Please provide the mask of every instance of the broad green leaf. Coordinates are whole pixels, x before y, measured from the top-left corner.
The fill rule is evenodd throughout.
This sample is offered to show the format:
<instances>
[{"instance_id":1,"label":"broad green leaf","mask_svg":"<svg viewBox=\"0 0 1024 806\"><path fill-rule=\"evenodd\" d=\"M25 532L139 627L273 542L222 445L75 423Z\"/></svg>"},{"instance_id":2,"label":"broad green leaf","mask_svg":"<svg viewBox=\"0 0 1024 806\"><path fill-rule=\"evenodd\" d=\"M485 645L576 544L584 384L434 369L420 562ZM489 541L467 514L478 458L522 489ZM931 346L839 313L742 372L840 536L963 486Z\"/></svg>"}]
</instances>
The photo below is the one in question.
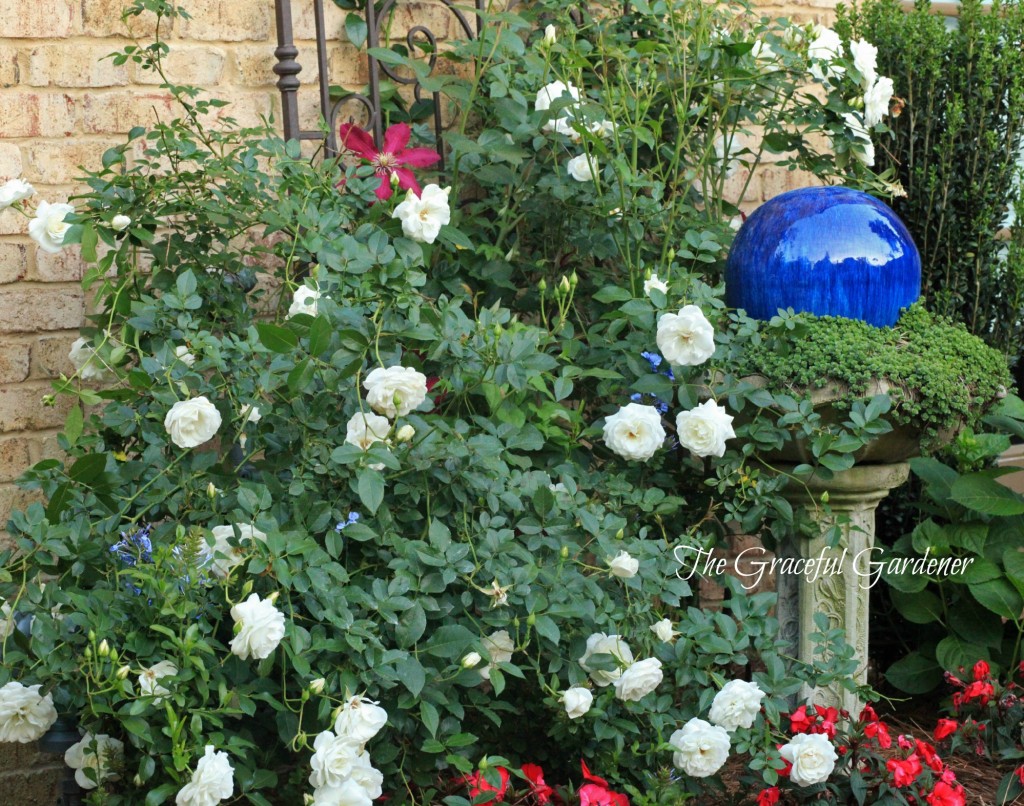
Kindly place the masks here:
<instances>
[{"instance_id":1,"label":"broad green leaf","mask_svg":"<svg viewBox=\"0 0 1024 806\"><path fill-rule=\"evenodd\" d=\"M986 472L960 477L951 487L950 494L953 500L970 509L984 514L1002 516L1024 514L1024 498L998 482L996 478Z\"/></svg>"},{"instance_id":2,"label":"broad green leaf","mask_svg":"<svg viewBox=\"0 0 1024 806\"><path fill-rule=\"evenodd\" d=\"M380 472L369 468L359 470L357 486L358 494L363 504L371 514L375 514L383 500L384 490L384 479Z\"/></svg>"},{"instance_id":3,"label":"broad green leaf","mask_svg":"<svg viewBox=\"0 0 1024 806\"><path fill-rule=\"evenodd\" d=\"M942 620L943 612L941 600L933 593L926 590L915 593L907 593L897 590L892 590L891 595L893 603L902 616L909 621L916 624L926 624Z\"/></svg>"},{"instance_id":4,"label":"broad green leaf","mask_svg":"<svg viewBox=\"0 0 1024 806\"><path fill-rule=\"evenodd\" d=\"M330 321L325 317L319 316L314 319L309 331L309 351L312 356L318 356L324 353L330 347L330 341L333 330Z\"/></svg>"},{"instance_id":5,"label":"broad green leaf","mask_svg":"<svg viewBox=\"0 0 1024 806\"><path fill-rule=\"evenodd\" d=\"M1021 617L1021 612L1024 607L1024 599L1014 586L1007 579L995 579L976 585L972 585L969 589L976 600L987 609L1000 616L1015 621L1019 621Z\"/></svg>"},{"instance_id":6,"label":"broad green leaf","mask_svg":"<svg viewBox=\"0 0 1024 806\"><path fill-rule=\"evenodd\" d=\"M990 660L988 648L964 641L954 635L950 635L942 639L936 648L936 659L945 670L956 673L960 668L970 668L979 659Z\"/></svg>"},{"instance_id":7,"label":"broad green leaf","mask_svg":"<svg viewBox=\"0 0 1024 806\"><path fill-rule=\"evenodd\" d=\"M414 697L418 697L422 690L425 684L426 678L425 672L422 666L414 656L408 655L396 664L396 670L399 680L409 691Z\"/></svg>"},{"instance_id":8,"label":"broad green leaf","mask_svg":"<svg viewBox=\"0 0 1024 806\"><path fill-rule=\"evenodd\" d=\"M922 694L930 691L937 687L942 680L942 669L936 660L928 658L915 651L893 664L885 673L887 680L898 689L911 694Z\"/></svg>"},{"instance_id":9,"label":"broad green leaf","mask_svg":"<svg viewBox=\"0 0 1024 806\"><path fill-rule=\"evenodd\" d=\"M70 445L75 445L83 432L84 420L82 410L80 406L75 404L70 410L66 418L64 428L64 433Z\"/></svg>"},{"instance_id":10,"label":"broad green leaf","mask_svg":"<svg viewBox=\"0 0 1024 806\"><path fill-rule=\"evenodd\" d=\"M261 343L269 350L280 353L290 353L298 344L298 336L292 331L282 327L268 323L257 323L256 327Z\"/></svg>"}]
</instances>

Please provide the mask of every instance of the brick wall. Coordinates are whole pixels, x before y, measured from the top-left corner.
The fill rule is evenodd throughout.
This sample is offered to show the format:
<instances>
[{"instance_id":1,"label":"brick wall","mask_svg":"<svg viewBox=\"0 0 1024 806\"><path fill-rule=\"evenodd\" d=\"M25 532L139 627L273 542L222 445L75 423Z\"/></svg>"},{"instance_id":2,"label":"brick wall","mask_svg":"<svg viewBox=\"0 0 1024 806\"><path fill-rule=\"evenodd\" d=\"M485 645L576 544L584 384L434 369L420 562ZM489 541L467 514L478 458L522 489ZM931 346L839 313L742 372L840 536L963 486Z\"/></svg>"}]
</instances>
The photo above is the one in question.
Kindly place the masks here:
<instances>
[{"instance_id":1,"label":"brick wall","mask_svg":"<svg viewBox=\"0 0 1024 806\"><path fill-rule=\"evenodd\" d=\"M74 192L79 166L98 166L102 151L119 142L130 128L169 114L171 108L157 78L132 64L117 66L102 57L126 44L128 32L119 17L125 0L0 0L0 181L19 176L34 184L40 200L64 201ZM83 267L74 248L53 256L38 249L26 233L26 221L9 210L0 215L0 527L12 509L28 502L11 482L30 465L56 452L55 435L63 422L67 406L43 407L42 396L50 391L50 379L71 370L67 355L87 304L79 284ZM273 0L180 0L193 19L176 22L166 36L172 48L167 67L172 80L212 88L217 96L232 101L229 112L241 122L254 122L278 108L273 72L275 39ZM53 803L53 776L45 774L48 761L29 749L5 747L0 764L0 788L21 805ZM311 1L293 0L294 28L305 80L315 80L315 64L310 52L315 29ZM365 65L350 46L338 43L330 57L331 82L352 86L366 84ZM766 14L826 22L835 0L792 0L786 3L761 3ZM770 166L751 182L746 207L796 185L798 177ZM341 32L344 16L329 0L326 4L328 31ZM302 124L312 126L316 118L315 98L306 92ZM435 11L415 1L403 14L418 21ZM150 32L137 21L135 34L145 41Z\"/></svg>"}]
</instances>

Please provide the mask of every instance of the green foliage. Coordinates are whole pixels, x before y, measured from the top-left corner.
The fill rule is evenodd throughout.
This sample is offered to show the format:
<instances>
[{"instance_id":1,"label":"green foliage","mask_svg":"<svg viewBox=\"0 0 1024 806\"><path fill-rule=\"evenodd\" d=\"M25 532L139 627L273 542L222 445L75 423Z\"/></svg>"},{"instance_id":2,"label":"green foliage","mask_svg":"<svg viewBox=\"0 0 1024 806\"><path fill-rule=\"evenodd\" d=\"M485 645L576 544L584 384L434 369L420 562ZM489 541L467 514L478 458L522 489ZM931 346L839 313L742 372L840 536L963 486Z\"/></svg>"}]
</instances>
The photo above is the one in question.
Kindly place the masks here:
<instances>
[{"instance_id":1,"label":"green foliage","mask_svg":"<svg viewBox=\"0 0 1024 806\"><path fill-rule=\"evenodd\" d=\"M1018 2L966 0L958 5L958 25L949 28L926 0L920 0L908 14L897 0L867 0L856 9L842 15L838 29L849 35L867 38L878 47L878 69L895 80L895 94L906 102L901 115L890 120L892 135L884 150L883 166L893 168L908 195L892 204L912 233L923 257L923 295L930 310L957 319L1016 363L1024 343L1021 309L1024 304L1024 230L1018 218L1010 229L1009 243L999 237L1020 199L1020 162L1024 147L1024 5Z\"/></svg>"}]
</instances>

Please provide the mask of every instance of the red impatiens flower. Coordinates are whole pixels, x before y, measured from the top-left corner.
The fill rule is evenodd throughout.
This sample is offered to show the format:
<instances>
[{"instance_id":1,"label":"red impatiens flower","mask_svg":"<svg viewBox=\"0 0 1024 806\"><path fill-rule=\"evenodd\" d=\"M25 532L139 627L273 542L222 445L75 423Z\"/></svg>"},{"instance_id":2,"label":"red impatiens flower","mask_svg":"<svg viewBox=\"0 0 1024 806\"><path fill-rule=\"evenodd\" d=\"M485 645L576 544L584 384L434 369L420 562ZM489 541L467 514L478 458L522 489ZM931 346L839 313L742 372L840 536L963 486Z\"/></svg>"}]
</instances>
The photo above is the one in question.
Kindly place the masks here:
<instances>
[{"instance_id":1,"label":"red impatiens flower","mask_svg":"<svg viewBox=\"0 0 1024 806\"><path fill-rule=\"evenodd\" d=\"M780 791L778 787L774 786L762 791L757 798L757 806L774 806L780 801Z\"/></svg>"},{"instance_id":2,"label":"red impatiens flower","mask_svg":"<svg viewBox=\"0 0 1024 806\"><path fill-rule=\"evenodd\" d=\"M876 722L880 720L877 713L870 704L864 705L864 707L859 717L859 721L864 722Z\"/></svg>"},{"instance_id":3,"label":"red impatiens flower","mask_svg":"<svg viewBox=\"0 0 1024 806\"><path fill-rule=\"evenodd\" d=\"M1024 765L1019 766L1014 772L1014 773L1018 778L1022 785L1024 785Z\"/></svg>"},{"instance_id":4,"label":"red impatiens flower","mask_svg":"<svg viewBox=\"0 0 1024 806\"><path fill-rule=\"evenodd\" d=\"M865 726L865 736L868 738L874 738L879 746L884 749L890 748L892 743L888 728L883 722L879 721L870 723Z\"/></svg>"},{"instance_id":5,"label":"red impatiens flower","mask_svg":"<svg viewBox=\"0 0 1024 806\"><path fill-rule=\"evenodd\" d=\"M808 733L816 723L816 717L808 715L806 706L801 706L789 715L791 733L796 734Z\"/></svg>"},{"instance_id":6,"label":"red impatiens flower","mask_svg":"<svg viewBox=\"0 0 1024 806\"><path fill-rule=\"evenodd\" d=\"M495 796L489 800L480 803L494 803L503 801L509 784L510 772L499 765L496 769L500 779L499 786L495 787L485 777L483 771L478 771L472 775L465 777L464 781L469 788L470 799L475 801L477 797L486 792L494 792Z\"/></svg>"},{"instance_id":7,"label":"red impatiens flower","mask_svg":"<svg viewBox=\"0 0 1024 806\"><path fill-rule=\"evenodd\" d=\"M988 678L990 671L990 666L985 660L980 660L975 663L973 670L974 681L979 681Z\"/></svg>"},{"instance_id":8,"label":"red impatiens flower","mask_svg":"<svg viewBox=\"0 0 1024 806\"><path fill-rule=\"evenodd\" d=\"M585 762L581 760L583 776L587 783L580 787L578 793L580 800L580 806L629 806L629 801L626 795L610 791L606 780L591 773Z\"/></svg>"},{"instance_id":9,"label":"red impatiens flower","mask_svg":"<svg viewBox=\"0 0 1024 806\"><path fill-rule=\"evenodd\" d=\"M965 806L964 789L958 784L949 784L943 781L939 781L935 786L934 790L926 798L927 806Z\"/></svg>"},{"instance_id":10,"label":"red impatiens flower","mask_svg":"<svg viewBox=\"0 0 1024 806\"><path fill-rule=\"evenodd\" d=\"M839 710L833 707L826 708L821 706L815 706L818 715L822 720L821 724L812 731L814 733L823 733L832 741L835 737L837 728L836 724L839 718Z\"/></svg>"},{"instance_id":11,"label":"red impatiens flower","mask_svg":"<svg viewBox=\"0 0 1024 806\"><path fill-rule=\"evenodd\" d=\"M982 706L986 705L994 694L994 688L991 683L980 681L975 681L966 687L963 693L962 702L969 702L975 699L979 699Z\"/></svg>"},{"instance_id":12,"label":"red impatiens flower","mask_svg":"<svg viewBox=\"0 0 1024 806\"><path fill-rule=\"evenodd\" d=\"M922 771L922 765L916 754L912 754L906 760L892 759L888 760L886 764L887 769L893 776L894 782L897 787L903 787L908 786L918 779Z\"/></svg>"},{"instance_id":13,"label":"red impatiens flower","mask_svg":"<svg viewBox=\"0 0 1024 806\"><path fill-rule=\"evenodd\" d=\"M924 761L926 765L934 771L940 773L943 771L944 765L935 748L930 744L921 740L915 739L916 748L917 752Z\"/></svg>"},{"instance_id":14,"label":"red impatiens flower","mask_svg":"<svg viewBox=\"0 0 1024 806\"><path fill-rule=\"evenodd\" d=\"M538 804L548 804L554 791L544 780L542 768L539 765L529 763L522 765L521 771L530 783L532 793L535 797Z\"/></svg>"},{"instance_id":15,"label":"red impatiens flower","mask_svg":"<svg viewBox=\"0 0 1024 806\"><path fill-rule=\"evenodd\" d=\"M389 199L393 194L392 176L397 176L399 185L402 189L414 191L418 197L422 192L413 173L409 168L429 167L441 159L439 153L429 148L406 148L411 136L411 128L406 124L397 124L388 128L384 135L383 147L378 151L369 133L350 123L341 124L339 132L341 146L370 162L376 175L382 179L375 193L380 200Z\"/></svg>"},{"instance_id":16,"label":"red impatiens flower","mask_svg":"<svg viewBox=\"0 0 1024 806\"><path fill-rule=\"evenodd\" d=\"M941 741L956 733L959 727L958 721L952 719L944 718L938 720L934 735L936 741Z\"/></svg>"}]
</instances>

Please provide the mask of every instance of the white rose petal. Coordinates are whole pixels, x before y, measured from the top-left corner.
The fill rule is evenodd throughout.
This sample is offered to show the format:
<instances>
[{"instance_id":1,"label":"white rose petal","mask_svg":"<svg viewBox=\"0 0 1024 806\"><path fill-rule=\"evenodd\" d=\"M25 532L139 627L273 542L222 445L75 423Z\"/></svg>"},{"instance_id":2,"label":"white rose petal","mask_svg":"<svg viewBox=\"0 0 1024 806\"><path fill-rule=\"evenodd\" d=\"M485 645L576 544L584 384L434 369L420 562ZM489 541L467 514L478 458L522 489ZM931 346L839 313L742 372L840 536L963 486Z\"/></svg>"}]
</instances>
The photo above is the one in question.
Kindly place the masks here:
<instances>
[{"instance_id":1,"label":"white rose petal","mask_svg":"<svg viewBox=\"0 0 1024 806\"><path fill-rule=\"evenodd\" d=\"M30 235L45 252L56 253L61 251L66 234L72 224L64 222L65 216L74 212L73 206L65 203L50 204L42 200L37 208L34 219L29 222L28 229Z\"/></svg>"},{"instance_id":2,"label":"white rose petal","mask_svg":"<svg viewBox=\"0 0 1024 806\"><path fill-rule=\"evenodd\" d=\"M669 643L673 642L680 633L674 629L673 623L669 618L665 618L650 627L651 631L655 633L659 640Z\"/></svg>"},{"instance_id":3,"label":"white rose petal","mask_svg":"<svg viewBox=\"0 0 1024 806\"><path fill-rule=\"evenodd\" d=\"M31 184L19 178L9 180L0 186L0 211L5 209L33 195L35 191Z\"/></svg>"},{"instance_id":4,"label":"white rose petal","mask_svg":"<svg viewBox=\"0 0 1024 806\"><path fill-rule=\"evenodd\" d=\"M385 369L377 367L370 372L362 384L367 391L367 402L377 412L393 419L398 416L405 416L425 401L427 393L427 381L426 376L412 368L396 366Z\"/></svg>"},{"instance_id":5,"label":"white rose petal","mask_svg":"<svg viewBox=\"0 0 1024 806\"><path fill-rule=\"evenodd\" d=\"M492 669L497 668L498 664L509 662L513 656L514 645L509 634L506 630L501 630L492 633L483 639L483 646L490 658L490 664L479 671L483 679L490 679Z\"/></svg>"},{"instance_id":6,"label":"white rose petal","mask_svg":"<svg viewBox=\"0 0 1024 806\"><path fill-rule=\"evenodd\" d=\"M182 448L191 448L196 447L212 439L221 425L222 418L215 406L204 396L176 402L165 416L164 426L174 444Z\"/></svg>"},{"instance_id":7,"label":"white rose petal","mask_svg":"<svg viewBox=\"0 0 1024 806\"><path fill-rule=\"evenodd\" d=\"M646 280L645 280L643 288L646 295L650 296L653 290L657 290L667 295L669 289L667 283L659 279L658 274L653 274Z\"/></svg>"},{"instance_id":8,"label":"white rose petal","mask_svg":"<svg viewBox=\"0 0 1024 806\"><path fill-rule=\"evenodd\" d=\"M799 786L808 786L825 782L833 770L838 756L827 736L823 734L798 734L792 738L788 744L782 746L779 750L781 756L792 764L790 779Z\"/></svg>"},{"instance_id":9,"label":"white rose petal","mask_svg":"<svg viewBox=\"0 0 1024 806\"><path fill-rule=\"evenodd\" d=\"M317 788L314 793L310 806L372 806L374 797L355 777L346 779L340 786L328 786Z\"/></svg>"},{"instance_id":10,"label":"white rose petal","mask_svg":"<svg viewBox=\"0 0 1024 806\"><path fill-rule=\"evenodd\" d=\"M245 601L233 606L230 611L238 629L230 644L231 652L244 660L250 658L263 659L269 656L277 647L285 635L285 618L269 599L261 600L258 594L254 593Z\"/></svg>"},{"instance_id":11,"label":"white rose petal","mask_svg":"<svg viewBox=\"0 0 1024 806\"><path fill-rule=\"evenodd\" d=\"M648 461L664 443L666 434L661 421L661 416L655 407L636 403L629 403L614 414L607 417L603 430L603 440L614 453L628 460Z\"/></svg>"},{"instance_id":12,"label":"white rose petal","mask_svg":"<svg viewBox=\"0 0 1024 806\"><path fill-rule=\"evenodd\" d=\"M842 40L834 30L819 24L814 27L814 37L808 49L808 58L813 62L810 69L811 74L819 80L823 80L827 77L839 77L846 71L842 66L831 64L834 60L840 57L842 53Z\"/></svg>"},{"instance_id":13,"label":"white rose petal","mask_svg":"<svg viewBox=\"0 0 1024 806\"><path fill-rule=\"evenodd\" d=\"M172 661L161 661L148 668L142 669L138 677L139 690L142 695L155 697L152 704L159 705L162 701L163 696L170 694L169 690L157 682L162 678L176 676L180 670Z\"/></svg>"},{"instance_id":14,"label":"white rose petal","mask_svg":"<svg viewBox=\"0 0 1024 806\"><path fill-rule=\"evenodd\" d=\"M853 58L854 66L862 77L862 85L866 89L873 85L877 77L877 59L878 49L872 44L864 40L855 40L850 43L850 51Z\"/></svg>"},{"instance_id":15,"label":"white rose petal","mask_svg":"<svg viewBox=\"0 0 1024 806\"><path fill-rule=\"evenodd\" d=\"M589 711L592 706L593 700L593 693L585 687L571 687L563 692L561 699L567 715L569 719L577 719L582 717Z\"/></svg>"},{"instance_id":16,"label":"white rose petal","mask_svg":"<svg viewBox=\"0 0 1024 806\"><path fill-rule=\"evenodd\" d=\"M482 656L477 652L473 651L466 654L462 659L460 663L463 668L468 669L474 668L482 662Z\"/></svg>"},{"instance_id":17,"label":"white rose petal","mask_svg":"<svg viewBox=\"0 0 1024 806\"><path fill-rule=\"evenodd\" d=\"M718 136L713 144L718 163L722 166L725 178L731 177L744 166L739 157L744 148L735 134L726 139L725 135Z\"/></svg>"},{"instance_id":18,"label":"white rose petal","mask_svg":"<svg viewBox=\"0 0 1024 806\"><path fill-rule=\"evenodd\" d=\"M190 367L194 365L196 358L189 350L187 346L182 345L175 348L174 353L178 360Z\"/></svg>"},{"instance_id":19,"label":"white rose petal","mask_svg":"<svg viewBox=\"0 0 1024 806\"><path fill-rule=\"evenodd\" d=\"M87 339L80 337L73 343L68 357L83 381L109 381L115 376L106 366L103 361Z\"/></svg>"},{"instance_id":20,"label":"white rose petal","mask_svg":"<svg viewBox=\"0 0 1024 806\"><path fill-rule=\"evenodd\" d=\"M118 214L111 219L111 228L119 232L123 231L132 224L132 220L128 215Z\"/></svg>"},{"instance_id":21,"label":"white rose petal","mask_svg":"<svg viewBox=\"0 0 1024 806\"><path fill-rule=\"evenodd\" d=\"M450 223L451 215L449 201L450 187L442 189L437 184L431 184L424 187L418 199L413 191L409 190L404 201L397 205L391 217L400 219L405 236L415 241L430 244L434 243L440 232L441 227Z\"/></svg>"},{"instance_id":22,"label":"white rose petal","mask_svg":"<svg viewBox=\"0 0 1024 806\"><path fill-rule=\"evenodd\" d=\"M884 76L878 78L865 93L864 100L864 123L867 128L871 128L881 122L883 118L889 113L890 103L894 89L893 79Z\"/></svg>"},{"instance_id":23,"label":"white rose petal","mask_svg":"<svg viewBox=\"0 0 1024 806\"><path fill-rule=\"evenodd\" d=\"M648 658L636 662L627 667L614 683L617 698L624 701L639 701L648 694L652 693L663 680L662 663L658 658Z\"/></svg>"},{"instance_id":24,"label":"white rose petal","mask_svg":"<svg viewBox=\"0 0 1024 806\"><path fill-rule=\"evenodd\" d=\"M337 735L354 741L361 746L372 739L384 726L387 722L388 718L387 712L375 702L365 697L355 696L349 699L341 708L336 719L334 731Z\"/></svg>"},{"instance_id":25,"label":"white rose petal","mask_svg":"<svg viewBox=\"0 0 1024 806\"><path fill-rule=\"evenodd\" d=\"M730 680L715 696L709 714L709 718L711 722L730 731L740 728L746 729L751 727L760 711L762 699L765 695L755 683L738 680Z\"/></svg>"},{"instance_id":26,"label":"white rose petal","mask_svg":"<svg viewBox=\"0 0 1024 806\"><path fill-rule=\"evenodd\" d=\"M233 526L229 525L216 526L211 529L215 541L211 551L212 557L211 570L214 575L220 578L226 578L232 570L244 560L245 554L244 550L239 546L232 545L230 539L234 537L236 528L239 536L238 543L242 544L256 540L264 543L267 537L266 533L249 524L237 523Z\"/></svg>"},{"instance_id":27,"label":"white rose petal","mask_svg":"<svg viewBox=\"0 0 1024 806\"><path fill-rule=\"evenodd\" d=\"M10 742L27 743L36 741L53 725L58 717L50 694L40 695L40 684L25 687L21 682L11 681L0 688L0 742Z\"/></svg>"},{"instance_id":28,"label":"white rose petal","mask_svg":"<svg viewBox=\"0 0 1024 806\"><path fill-rule=\"evenodd\" d=\"M581 154L569 160L567 165L567 169L570 177L579 182L592 182L598 169L596 158L585 154Z\"/></svg>"},{"instance_id":29,"label":"white rose petal","mask_svg":"<svg viewBox=\"0 0 1024 806\"><path fill-rule=\"evenodd\" d=\"M257 423L263 418L259 408L252 404L244 404L239 411L239 415L243 420L243 424L253 423Z\"/></svg>"},{"instance_id":30,"label":"white rose petal","mask_svg":"<svg viewBox=\"0 0 1024 806\"><path fill-rule=\"evenodd\" d=\"M621 578L630 578L635 576L639 568L639 561L623 550L619 552L616 557L608 559L608 564L612 575Z\"/></svg>"},{"instance_id":31,"label":"white rose petal","mask_svg":"<svg viewBox=\"0 0 1024 806\"><path fill-rule=\"evenodd\" d=\"M75 780L82 789L93 789L106 780L116 780L120 777L114 770L119 766L123 758L124 747L122 742L105 734L93 735L87 732L80 741L66 750L64 758L67 765L75 771ZM90 769L95 777L90 777L87 773Z\"/></svg>"},{"instance_id":32,"label":"white rose petal","mask_svg":"<svg viewBox=\"0 0 1024 806\"><path fill-rule=\"evenodd\" d=\"M223 800L232 797L234 791L233 770L227 753L215 750L214 746L206 744L204 755L198 762L190 782L183 787L177 794L175 802L178 806L215 806Z\"/></svg>"},{"instance_id":33,"label":"white rose petal","mask_svg":"<svg viewBox=\"0 0 1024 806\"><path fill-rule=\"evenodd\" d=\"M736 436L731 424L734 418L726 413L726 409L712 400L708 400L691 410L679 413L676 419L677 437L681 446L690 450L695 456L702 457L714 456L719 457L723 456L726 448L725 441Z\"/></svg>"},{"instance_id":34,"label":"white rose petal","mask_svg":"<svg viewBox=\"0 0 1024 806\"><path fill-rule=\"evenodd\" d=\"M363 754L362 745L348 737L337 735L329 730L319 733L314 742L314 754L311 760L312 771L309 778L310 784L315 787L337 787L342 785L351 775Z\"/></svg>"},{"instance_id":35,"label":"white rose petal","mask_svg":"<svg viewBox=\"0 0 1024 806\"><path fill-rule=\"evenodd\" d=\"M290 318L303 313L307 314L311 316L316 316L318 312L318 302L322 295L319 289L311 288L307 286L301 286L295 290L286 318Z\"/></svg>"},{"instance_id":36,"label":"white rose petal","mask_svg":"<svg viewBox=\"0 0 1024 806\"><path fill-rule=\"evenodd\" d=\"M724 728L713 726L707 722L698 718L693 718L670 736L669 743L674 748L673 765L693 777L702 778L715 774L727 761L730 748L730 739Z\"/></svg>"},{"instance_id":37,"label":"white rose petal","mask_svg":"<svg viewBox=\"0 0 1024 806\"><path fill-rule=\"evenodd\" d=\"M677 314L667 313L660 316L657 327L656 342L665 359L677 366L697 366L711 358L715 351L714 329L698 305L685 305Z\"/></svg>"},{"instance_id":38,"label":"white rose petal","mask_svg":"<svg viewBox=\"0 0 1024 806\"><path fill-rule=\"evenodd\" d=\"M579 660L580 666L589 673L592 681L599 687L605 687L612 684L622 676L622 667L627 667L633 663L633 656L630 648L620 636L601 633L595 633L588 637L584 654ZM611 655L620 668L609 670L592 669L588 664L591 657L598 654Z\"/></svg>"},{"instance_id":39,"label":"white rose petal","mask_svg":"<svg viewBox=\"0 0 1024 806\"><path fill-rule=\"evenodd\" d=\"M873 166L875 161L875 150L870 133L864 123L855 113L847 112L842 115L847 127L847 133L852 141L850 149L855 158L867 167Z\"/></svg>"},{"instance_id":40,"label":"white rose petal","mask_svg":"<svg viewBox=\"0 0 1024 806\"><path fill-rule=\"evenodd\" d=\"M555 81L545 86L537 93L535 101L535 111L544 111L549 110L553 102L567 95L574 101L579 102L581 95L580 90L570 83L559 81Z\"/></svg>"}]
</instances>

